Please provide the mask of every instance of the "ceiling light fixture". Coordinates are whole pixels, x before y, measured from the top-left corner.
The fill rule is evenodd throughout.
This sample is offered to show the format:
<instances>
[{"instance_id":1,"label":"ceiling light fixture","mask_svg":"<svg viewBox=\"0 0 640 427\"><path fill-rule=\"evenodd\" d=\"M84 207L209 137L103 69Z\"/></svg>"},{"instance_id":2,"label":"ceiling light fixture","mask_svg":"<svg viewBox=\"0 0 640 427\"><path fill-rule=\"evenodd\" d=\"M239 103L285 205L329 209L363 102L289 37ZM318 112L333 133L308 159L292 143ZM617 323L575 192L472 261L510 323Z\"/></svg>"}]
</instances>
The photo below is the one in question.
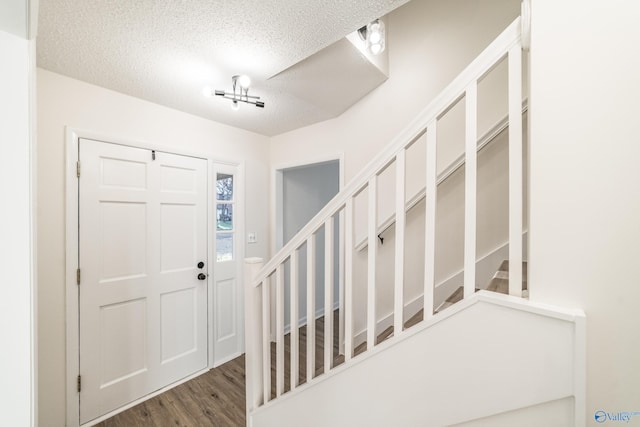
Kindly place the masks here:
<instances>
[{"instance_id":1,"label":"ceiling light fixture","mask_svg":"<svg viewBox=\"0 0 640 427\"><path fill-rule=\"evenodd\" d=\"M358 33L361 39L366 42L366 47L368 51L374 55L378 55L384 51L386 45L385 34L385 27L384 22L379 19L377 19L359 29Z\"/></svg>"},{"instance_id":2,"label":"ceiling light fixture","mask_svg":"<svg viewBox=\"0 0 640 427\"><path fill-rule=\"evenodd\" d=\"M264 108L264 102L258 100L261 98L258 96L252 96L248 95L248 91L251 81L249 77L245 75L234 75L232 78L232 82L233 92L226 92L223 90L218 90L212 91L211 87L204 87L203 92L204 96L209 97L214 96L220 96L224 98L232 100L232 110L239 110L239 102L255 105L257 107Z\"/></svg>"}]
</instances>

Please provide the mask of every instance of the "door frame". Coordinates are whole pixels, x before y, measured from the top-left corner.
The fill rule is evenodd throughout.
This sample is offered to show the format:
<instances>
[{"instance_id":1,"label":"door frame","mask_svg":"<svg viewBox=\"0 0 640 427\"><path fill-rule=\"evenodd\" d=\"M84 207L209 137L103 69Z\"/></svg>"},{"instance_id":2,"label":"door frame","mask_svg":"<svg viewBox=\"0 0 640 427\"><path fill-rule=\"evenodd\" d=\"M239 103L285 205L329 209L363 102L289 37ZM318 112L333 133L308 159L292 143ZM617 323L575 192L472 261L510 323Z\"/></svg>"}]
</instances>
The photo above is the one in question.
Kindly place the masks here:
<instances>
[{"instance_id":1,"label":"door frame","mask_svg":"<svg viewBox=\"0 0 640 427\"><path fill-rule=\"evenodd\" d=\"M240 213L238 217L238 229L239 243L237 249L237 270L236 275L238 283L242 283L242 261L245 249L244 240L244 162L214 158L206 153L178 148L65 126L66 149L65 158L65 187L66 191L65 210L65 276L66 362L65 388L66 404L65 416L67 427L80 427L79 418L80 405L77 389L77 377L80 366L79 354L80 350L79 333L80 322L78 309L79 305L78 288L76 281L76 273L78 266L79 245L78 200L78 185L76 167L80 139L90 139L108 143L144 149L160 151L184 156L200 158L207 160L207 234L215 226L212 213L216 207L212 191L216 164L225 164L237 167L238 173L238 206ZM213 356L213 341L210 334L215 326L213 291L215 270L211 268L207 281L207 367L175 383L171 384L83 425L93 425L206 372L214 367ZM215 251L215 241L208 235L207 252L208 262L214 259ZM238 323L242 334L240 355L244 350L244 323ZM243 301L242 286L239 286L238 305L244 307ZM239 312L239 318L244 319L243 312Z\"/></svg>"},{"instance_id":2,"label":"door frame","mask_svg":"<svg viewBox=\"0 0 640 427\"><path fill-rule=\"evenodd\" d=\"M271 255L273 256L283 245L283 236L284 232L282 223L283 219L282 207L277 201L282 199L283 189L283 171L287 169L307 167L329 162L338 161L339 165L339 193L344 187L344 153L340 152L332 155L313 157L298 161L278 164L272 166L271 171L270 195L271 215L271 233L273 237L271 244Z\"/></svg>"},{"instance_id":3,"label":"door frame","mask_svg":"<svg viewBox=\"0 0 640 427\"><path fill-rule=\"evenodd\" d=\"M283 245L284 236L283 217L283 205L277 202L283 200L284 185L283 176L283 171L287 169L306 167L329 162L338 161L339 169L338 194L344 189L344 152L339 152L334 154L328 154L323 156L311 157L292 162L276 164L271 166L270 181L270 212L271 216L270 225L270 232L273 237L271 240L271 256L273 257ZM338 307L341 308L344 306L344 269L343 254L340 252L338 270L339 284ZM344 354L344 310L341 309L339 313L339 353ZM344 246L344 220L339 221L339 237L338 246L342 252ZM275 304L275 292L271 297L272 304ZM272 331L271 340L275 341L274 331ZM275 313L275 307L272 307L272 313ZM275 322L274 317L271 322Z\"/></svg>"}]
</instances>

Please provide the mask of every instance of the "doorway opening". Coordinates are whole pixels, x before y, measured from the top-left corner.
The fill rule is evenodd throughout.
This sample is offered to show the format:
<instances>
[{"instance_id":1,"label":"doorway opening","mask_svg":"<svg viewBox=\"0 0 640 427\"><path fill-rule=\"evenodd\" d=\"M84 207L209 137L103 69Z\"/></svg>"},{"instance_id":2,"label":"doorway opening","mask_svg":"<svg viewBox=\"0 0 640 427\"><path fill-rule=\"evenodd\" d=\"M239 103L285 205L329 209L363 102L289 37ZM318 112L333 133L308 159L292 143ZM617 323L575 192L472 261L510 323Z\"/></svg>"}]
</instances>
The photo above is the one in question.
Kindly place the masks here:
<instances>
[{"instance_id":1,"label":"doorway opening","mask_svg":"<svg viewBox=\"0 0 640 427\"><path fill-rule=\"evenodd\" d=\"M276 171L276 203L275 251L279 250L301 230L340 190L342 182L340 160L336 159L322 162L278 169ZM306 310L307 287L306 282L306 259L307 249L305 245L300 249L299 284L298 294L300 311L299 325L304 325L310 317ZM315 293L316 312L311 314L313 320L324 313L324 288L325 280L323 268L316 268L315 277L316 288ZM315 261L317 266L324 266L324 230L320 229L316 235ZM341 300L341 294L339 288L339 271L335 268L334 276L330 281L334 287L333 293L334 298L333 305L337 309ZM340 224L337 218L334 234L334 262L337 266L340 255ZM285 267L285 280L284 305L288 306L290 299L290 289L288 267L288 263ZM285 329L289 330L290 320L288 310L285 314Z\"/></svg>"}]
</instances>

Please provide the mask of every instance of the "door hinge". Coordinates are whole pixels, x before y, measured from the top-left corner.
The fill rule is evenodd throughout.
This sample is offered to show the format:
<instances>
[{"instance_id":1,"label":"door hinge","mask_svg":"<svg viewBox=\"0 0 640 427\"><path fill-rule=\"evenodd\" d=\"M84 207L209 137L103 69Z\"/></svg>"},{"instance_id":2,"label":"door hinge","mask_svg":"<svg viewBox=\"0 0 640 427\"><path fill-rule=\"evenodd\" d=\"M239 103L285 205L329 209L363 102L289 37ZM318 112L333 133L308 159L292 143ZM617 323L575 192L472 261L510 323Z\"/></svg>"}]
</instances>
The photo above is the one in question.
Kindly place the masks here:
<instances>
[{"instance_id":1,"label":"door hinge","mask_svg":"<svg viewBox=\"0 0 640 427\"><path fill-rule=\"evenodd\" d=\"M77 285L80 285L81 279L81 273L80 268L78 268L76 273Z\"/></svg>"},{"instance_id":2,"label":"door hinge","mask_svg":"<svg viewBox=\"0 0 640 427\"><path fill-rule=\"evenodd\" d=\"M77 161L76 164L77 173L77 177L79 178L81 173L81 166L80 161Z\"/></svg>"},{"instance_id":3,"label":"door hinge","mask_svg":"<svg viewBox=\"0 0 640 427\"><path fill-rule=\"evenodd\" d=\"M77 391L78 393L81 392L81 375L78 375L77 378Z\"/></svg>"}]
</instances>

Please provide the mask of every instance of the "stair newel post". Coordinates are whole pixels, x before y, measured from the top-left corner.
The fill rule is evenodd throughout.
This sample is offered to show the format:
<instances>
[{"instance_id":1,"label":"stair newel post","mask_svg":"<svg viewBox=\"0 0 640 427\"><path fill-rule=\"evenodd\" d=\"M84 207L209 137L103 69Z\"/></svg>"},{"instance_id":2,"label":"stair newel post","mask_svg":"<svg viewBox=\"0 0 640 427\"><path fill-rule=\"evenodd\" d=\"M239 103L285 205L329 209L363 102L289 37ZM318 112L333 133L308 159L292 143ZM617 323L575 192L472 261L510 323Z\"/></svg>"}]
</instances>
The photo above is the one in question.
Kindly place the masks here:
<instances>
[{"instance_id":1,"label":"stair newel post","mask_svg":"<svg viewBox=\"0 0 640 427\"><path fill-rule=\"evenodd\" d=\"M346 361L351 360L353 353L353 249L354 245L353 240L353 197L349 197L346 202L344 215L345 219L345 223L344 227L345 231L345 267L344 292L345 342L345 347L344 352Z\"/></svg>"},{"instance_id":2,"label":"stair newel post","mask_svg":"<svg viewBox=\"0 0 640 427\"><path fill-rule=\"evenodd\" d=\"M406 205L405 200L406 166L406 150L404 147L396 156L396 178L395 229L395 269L394 292L394 335L398 335L403 331L404 295L404 259L405 237L405 222L406 218L405 209Z\"/></svg>"},{"instance_id":3,"label":"stair newel post","mask_svg":"<svg viewBox=\"0 0 640 427\"><path fill-rule=\"evenodd\" d=\"M315 280L316 274L315 254L316 252L316 237L313 232L308 238L306 243L307 251L307 276L306 280L307 286L307 325L306 329L307 335L307 384L311 381L315 372L315 359L316 337L316 325L315 321L316 317Z\"/></svg>"},{"instance_id":4,"label":"stair newel post","mask_svg":"<svg viewBox=\"0 0 640 427\"><path fill-rule=\"evenodd\" d=\"M435 119L427 126L426 139L426 164L425 213L425 257L424 296L424 321L433 316L434 308L435 268L435 244L436 222L437 190L437 119Z\"/></svg>"},{"instance_id":5,"label":"stair newel post","mask_svg":"<svg viewBox=\"0 0 640 427\"><path fill-rule=\"evenodd\" d=\"M377 229L378 225L377 214L377 180L378 176L376 172L369 180L368 189L368 251L367 312L367 349L371 349L375 345L376 337L376 267L378 235Z\"/></svg>"},{"instance_id":6,"label":"stair newel post","mask_svg":"<svg viewBox=\"0 0 640 427\"><path fill-rule=\"evenodd\" d=\"M256 286L254 281L258 273L265 263L262 258L246 258L244 266L245 298L245 361L246 383L246 404L247 414L256 409L264 402L263 390L262 383L263 379L262 364L263 355L262 350L262 284Z\"/></svg>"},{"instance_id":7,"label":"stair newel post","mask_svg":"<svg viewBox=\"0 0 640 427\"><path fill-rule=\"evenodd\" d=\"M522 120L522 46L518 43L509 50L508 57L509 132L509 294L520 297L522 296L522 247L523 173Z\"/></svg>"},{"instance_id":8,"label":"stair newel post","mask_svg":"<svg viewBox=\"0 0 640 427\"><path fill-rule=\"evenodd\" d=\"M279 397L284 392L284 372L285 368L284 353L284 266L281 262L276 269L276 299L275 303L276 317L276 397Z\"/></svg>"},{"instance_id":9,"label":"stair newel post","mask_svg":"<svg viewBox=\"0 0 640 427\"><path fill-rule=\"evenodd\" d=\"M299 382L299 312L298 289L299 284L298 277L298 249L294 249L290 259L290 389L293 390L298 386Z\"/></svg>"},{"instance_id":10,"label":"stair newel post","mask_svg":"<svg viewBox=\"0 0 640 427\"><path fill-rule=\"evenodd\" d=\"M465 217L464 254L464 298L469 298L475 293L476 283L476 238L477 168L477 81L475 80L466 88L465 101L466 118L465 129L465 207L464 205Z\"/></svg>"},{"instance_id":11,"label":"stair newel post","mask_svg":"<svg viewBox=\"0 0 640 427\"><path fill-rule=\"evenodd\" d=\"M333 245L334 241L334 217L330 216L325 223L325 259L324 288L325 292L324 296L325 302L324 325L324 373L328 373L331 368L333 356L333 287L334 271L333 260L334 249Z\"/></svg>"}]
</instances>

